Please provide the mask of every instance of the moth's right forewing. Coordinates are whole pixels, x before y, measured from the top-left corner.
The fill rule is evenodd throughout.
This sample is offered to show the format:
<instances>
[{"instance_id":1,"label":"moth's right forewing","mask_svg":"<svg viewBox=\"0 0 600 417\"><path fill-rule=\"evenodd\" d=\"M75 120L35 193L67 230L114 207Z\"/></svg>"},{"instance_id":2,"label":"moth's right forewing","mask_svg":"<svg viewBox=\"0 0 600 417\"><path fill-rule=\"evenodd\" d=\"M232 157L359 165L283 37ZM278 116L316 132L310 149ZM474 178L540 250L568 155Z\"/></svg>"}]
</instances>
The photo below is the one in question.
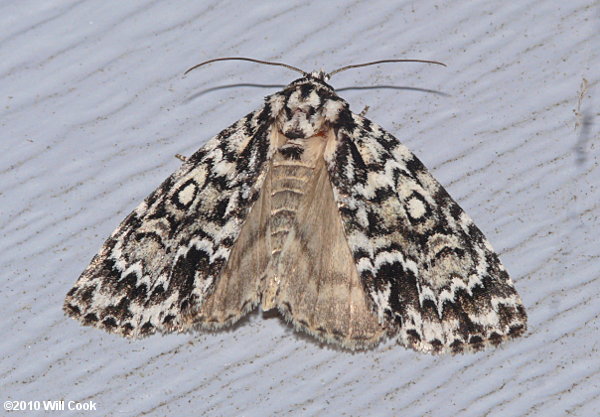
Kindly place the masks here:
<instances>
[{"instance_id":1,"label":"moth's right forewing","mask_svg":"<svg viewBox=\"0 0 600 417\"><path fill-rule=\"evenodd\" d=\"M338 128L336 148L325 154L336 200L344 223L344 228L357 270L375 313L391 334L396 335L399 343L416 350L435 353L475 351L525 333L527 317L523 305L511 279L487 240L469 217L412 153L391 135L366 118L351 114L341 118L345 123Z\"/></svg>"}]
</instances>

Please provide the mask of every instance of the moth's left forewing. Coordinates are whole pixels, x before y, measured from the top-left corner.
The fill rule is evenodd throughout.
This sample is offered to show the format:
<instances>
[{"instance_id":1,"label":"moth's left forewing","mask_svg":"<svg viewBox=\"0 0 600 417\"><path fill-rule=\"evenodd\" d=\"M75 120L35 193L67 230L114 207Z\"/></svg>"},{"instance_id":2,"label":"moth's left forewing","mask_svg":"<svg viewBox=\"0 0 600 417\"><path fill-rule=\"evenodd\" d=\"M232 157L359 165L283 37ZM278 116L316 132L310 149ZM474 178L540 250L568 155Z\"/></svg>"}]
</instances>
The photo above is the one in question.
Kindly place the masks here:
<instances>
[{"instance_id":1,"label":"moth's left forewing","mask_svg":"<svg viewBox=\"0 0 600 417\"><path fill-rule=\"evenodd\" d=\"M146 336L155 332L185 331L195 327L198 311L212 293L253 204L258 197L272 154L270 108L266 106L248 115L221 132L193 155L125 219L108 239L67 295L64 306L66 313L87 325L92 325L113 333L131 337ZM219 315L215 318L224 320L223 324L230 323L248 310L241 307L236 317Z\"/></svg>"},{"instance_id":2,"label":"moth's left forewing","mask_svg":"<svg viewBox=\"0 0 600 417\"><path fill-rule=\"evenodd\" d=\"M419 351L442 352L459 352L478 349L524 333L526 326L526 316L520 299L509 276L489 243L472 221L412 153L382 128L363 117L354 114L341 117L344 122L337 127L335 148L329 148L325 155L334 193L342 218L347 239L358 271L374 312L390 333L396 334L400 343Z\"/></svg>"}]
</instances>

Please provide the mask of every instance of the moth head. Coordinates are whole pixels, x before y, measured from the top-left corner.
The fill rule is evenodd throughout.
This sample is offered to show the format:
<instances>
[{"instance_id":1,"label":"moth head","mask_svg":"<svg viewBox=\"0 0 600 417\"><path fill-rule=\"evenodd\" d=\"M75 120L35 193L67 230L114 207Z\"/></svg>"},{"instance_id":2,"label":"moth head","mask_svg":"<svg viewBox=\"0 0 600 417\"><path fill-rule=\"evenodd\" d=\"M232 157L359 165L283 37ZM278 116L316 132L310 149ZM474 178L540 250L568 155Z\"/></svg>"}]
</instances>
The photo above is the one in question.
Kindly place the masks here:
<instances>
[{"instance_id":1,"label":"moth head","mask_svg":"<svg viewBox=\"0 0 600 417\"><path fill-rule=\"evenodd\" d=\"M341 120L347 119L347 111L340 120L340 115L348 108L348 104L336 95L333 88L326 83L333 75L350 69L385 63L400 62L414 62L443 65L441 62L426 60L402 59L388 59L344 66L327 73L322 70L308 73L301 69L284 63L266 61L244 57L222 57L208 60L189 68L184 75L195 69L214 62L235 60L248 61L267 65L280 66L303 74L304 77L293 82L281 92L267 97L267 106L263 115L275 121L277 127L281 133L290 139L300 139L312 137L321 133L328 128L328 124L334 124Z\"/></svg>"},{"instance_id":2,"label":"moth head","mask_svg":"<svg viewBox=\"0 0 600 417\"><path fill-rule=\"evenodd\" d=\"M325 83L326 75L322 71L312 73L292 83L281 92L267 98L275 117L276 125L280 132L288 138L293 139L300 139L312 137L319 134L338 119L339 112L343 109L348 107L347 103L336 95L332 87Z\"/></svg>"}]
</instances>

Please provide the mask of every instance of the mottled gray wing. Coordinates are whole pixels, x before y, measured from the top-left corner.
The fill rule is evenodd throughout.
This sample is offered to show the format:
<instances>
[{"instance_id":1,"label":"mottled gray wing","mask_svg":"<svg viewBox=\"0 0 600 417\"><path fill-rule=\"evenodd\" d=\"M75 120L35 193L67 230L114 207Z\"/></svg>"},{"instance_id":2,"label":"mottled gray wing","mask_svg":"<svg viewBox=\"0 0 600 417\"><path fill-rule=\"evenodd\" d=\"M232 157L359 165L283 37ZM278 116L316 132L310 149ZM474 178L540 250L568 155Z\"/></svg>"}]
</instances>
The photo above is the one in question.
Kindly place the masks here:
<instances>
[{"instance_id":1,"label":"mottled gray wing","mask_svg":"<svg viewBox=\"0 0 600 417\"><path fill-rule=\"evenodd\" d=\"M220 133L199 150L127 217L113 233L67 295L64 306L66 313L88 325L93 325L124 336L141 337L157 332L185 331L195 325L196 316L204 301L213 290L252 204L258 197L273 151L270 141L270 110L268 106L248 115Z\"/></svg>"},{"instance_id":2,"label":"mottled gray wing","mask_svg":"<svg viewBox=\"0 0 600 417\"><path fill-rule=\"evenodd\" d=\"M365 290L371 300L374 312L392 335L397 335L399 343L419 351L440 352L458 352L480 349L490 344L496 345L506 338L522 335L526 328L526 314L512 281L487 240L471 220L411 152L383 129L365 118L353 114L343 118L344 124L338 128L336 148L326 158L336 201L341 214L348 243Z\"/></svg>"}]
</instances>

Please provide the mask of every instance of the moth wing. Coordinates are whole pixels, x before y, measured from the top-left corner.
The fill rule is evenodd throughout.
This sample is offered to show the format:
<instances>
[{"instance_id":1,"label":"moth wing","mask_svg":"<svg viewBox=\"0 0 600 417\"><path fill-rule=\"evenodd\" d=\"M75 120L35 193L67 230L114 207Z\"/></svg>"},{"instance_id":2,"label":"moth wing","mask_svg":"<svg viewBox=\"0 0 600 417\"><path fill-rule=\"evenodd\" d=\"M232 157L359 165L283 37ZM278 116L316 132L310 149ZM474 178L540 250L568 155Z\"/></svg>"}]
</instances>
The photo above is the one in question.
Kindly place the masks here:
<instances>
[{"instance_id":1,"label":"moth wing","mask_svg":"<svg viewBox=\"0 0 600 417\"><path fill-rule=\"evenodd\" d=\"M279 281L276 303L279 311L297 329L305 331L323 341L336 344L351 350L367 348L377 343L386 333L373 313L359 278L344 232L338 208L334 200L332 188L324 160L320 157L297 210L294 224L290 231L282 250L275 270L271 272Z\"/></svg>"},{"instance_id":2,"label":"moth wing","mask_svg":"<svg viewBox=\"0 0 600 417\"><path fill-rule=\"evenodd\" d=\"M141 337L157 332L185 331L198 324L198 312L214 289L252 205L258 197L273 151L270 140L269 108L265 107L251 113L217 135L191 157L124 220L108 239L67 295L64 306L65 313L87 324L102 328L107 331L130 337ZM230 323L243 315L256 300L256 289L248 285L243 295L249 299L236 315L226 318L230 311L216 316L216 325Z\"/></svg>"},{"instance_id":3,"label":"moth wing","mask_svg":"<svg viewBox=\"0 0 600 417\"><path fill-rule=\"evenodd\" d=\"M202 305L195 317L196 324L201 328L216 329L231 324L236 321L260 303L262 286L271 255L270 236L268 236L270 213L270 201L269 174L267 169L267 176L263 183L258 199L253 205L243 224L227 261L223 268L211 294Z\"/></svg>"},{"instance_id":4,"label":"moth wing","mask_svg":"<svg viewBox=\"0 0 600 417\"><path fill-rule=\"evenodd\" d=\"M395 138L367 119L353 114L349 123L338 129L335 149L325 154L336 202L343 221L345 232L361 281L370 299L374 313L392 334L396 334L399 343L418 351L458 353L467 350L479 350L490 344L495 345L505 339L521 335L526 329L526 314L512 281L484 235L413 154Z\"/></svg>"}]
</instances>

